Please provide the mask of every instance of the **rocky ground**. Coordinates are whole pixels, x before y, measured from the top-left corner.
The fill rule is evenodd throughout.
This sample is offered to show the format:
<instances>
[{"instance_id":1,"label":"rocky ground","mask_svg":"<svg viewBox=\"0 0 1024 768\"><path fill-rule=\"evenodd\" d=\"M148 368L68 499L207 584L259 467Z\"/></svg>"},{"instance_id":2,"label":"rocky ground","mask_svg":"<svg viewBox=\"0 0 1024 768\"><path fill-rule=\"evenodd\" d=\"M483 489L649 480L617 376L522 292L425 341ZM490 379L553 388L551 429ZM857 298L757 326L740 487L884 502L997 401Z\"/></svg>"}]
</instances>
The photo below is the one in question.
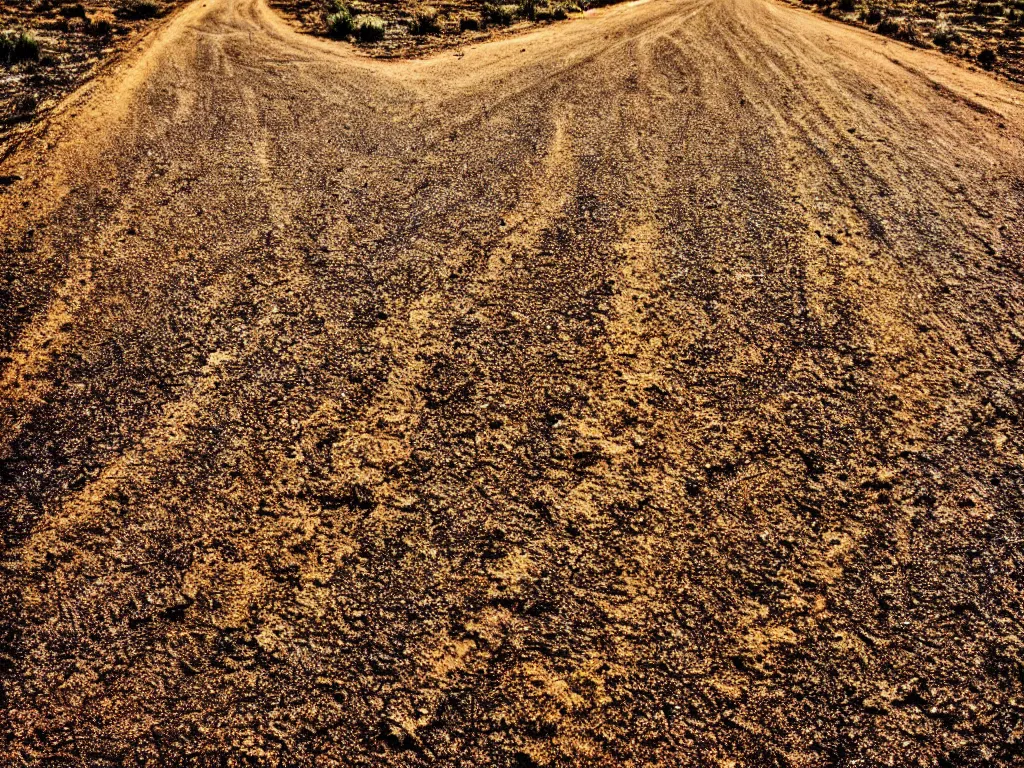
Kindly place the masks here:
<instances>
[{"instance_id":1,"label":"rocky ground","mask_svg":"<svg viewBox=\"0 0 1024 768\"><path fill-rule=\"evenodd\" d=\"M91 82L88 92L0 163L0 240L0 766L57 768L155 766L307 768L1020 768L1024 745L1024 101L1020 87L933 51L904 45L772 0L664 0L616 5L451 55L385 61L299 31L261 0L204 0L184 7Z\"/></svg>"}]
</instances>

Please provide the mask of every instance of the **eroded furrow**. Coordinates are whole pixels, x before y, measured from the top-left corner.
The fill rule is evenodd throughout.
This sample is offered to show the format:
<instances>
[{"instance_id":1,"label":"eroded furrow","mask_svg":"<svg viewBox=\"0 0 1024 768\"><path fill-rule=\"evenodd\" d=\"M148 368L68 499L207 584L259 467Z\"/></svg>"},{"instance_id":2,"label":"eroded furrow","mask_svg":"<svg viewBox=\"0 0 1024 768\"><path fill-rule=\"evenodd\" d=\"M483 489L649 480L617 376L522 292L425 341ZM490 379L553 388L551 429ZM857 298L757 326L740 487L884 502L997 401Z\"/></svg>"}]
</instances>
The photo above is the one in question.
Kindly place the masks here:
<instances>
[{"instance_id":1,"label":"eroded furrow","mask_svg":"<svg viewBox=\"0 0 1024 768\"><path fill-rule=\"evenodd\" d=\"M1022 693L1019 674L1023 378L1020 93L939 59L763 0L666 0L617 6L523 36L420 62L371 62L332 42L300 37L258 0L213 0L188 7L76 116L61 117L65 144L23 152L26 181L1 194L0 237L5 284L0 306L3 570L0 610L1 756L12 765L779 765L1013 765Z\"/></svg>"}]
</instances>

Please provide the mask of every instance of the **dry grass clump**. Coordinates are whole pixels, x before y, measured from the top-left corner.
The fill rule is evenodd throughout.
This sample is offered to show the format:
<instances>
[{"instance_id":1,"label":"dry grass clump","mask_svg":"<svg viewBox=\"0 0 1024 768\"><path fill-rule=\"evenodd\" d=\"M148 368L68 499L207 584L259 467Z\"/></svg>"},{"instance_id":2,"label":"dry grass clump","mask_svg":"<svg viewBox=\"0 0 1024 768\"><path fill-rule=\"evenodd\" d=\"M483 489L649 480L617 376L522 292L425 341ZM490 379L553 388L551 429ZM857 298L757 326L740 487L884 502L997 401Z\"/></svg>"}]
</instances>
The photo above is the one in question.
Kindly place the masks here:
<instances>
[{"instance_id":1,"label":"dry grass clump","mask_svg":"<svg viewBox=\"0 0 1024 768\"><path fill-rule=\"evenodd\" d=\"M998 59L997 52L990 48L984 48L978 55L977 59L979 64L985 69L989 70L993 69Z\"/></svg>"},{"instance_id":2,"label":"dry grass clump","mask_svg":"<svg viewBox=\"0 0 1024 768\"><path fill-rule=\"evenodd\" d=\"M412 15L409 25L409 32L415 35L420 35L437 34L440 30L438 11L434 8L427 5L416 10Z\"/></svg>"},{"instance_id":3,"label":"dry grass clump","mask_svg":"<svg viewBox=\"0 0 1024 768\"><path fill-rule=\"evenodd\" d=\"M487 24L492 24L498 26L507 26L513 23L519 11L519 6L512 4L493 4L487 3L483 6L482 13L483 17Z\"/></svg>"},{"instance_id":4,"label":"dry grass clump","mask_svg":"<svg viewBox=\"0 0 1024 768\"><path fill-rule=\"evenodd\" d=\"M931 38L933 43L940 48L947 49L953 45L962 43L963 37L949 19L941 15L933 28Z\"/></svg>"},{"instance_id":5,"label":"dry grass clump","mask_svg":"<svg viewBox=\"0 0 1024 768\"><path fill-rule=\"evenodd\" d=\"M148 19L158 16L162 10L162 6L154 0L120 0L115 7L115 13L119 18L136 20L141 19Z\"/></svg>"},{"instance_id":6,"label":"dry grass clump","mask_svg":"<svg viewBox=\"0 0 1024 768\"><path fill-rule=\"evenodd\" d=\"M570 14L582 12L580 7L574 3L559 3L561 4L538 6L535 10L534 18L538 21L563 20L568 19Z\"/></svg>"},{"instance_id":7,"label":"dry grass clump","mask_svg":"<svg viewBox=\"0 0 1024 768\"><path fill-rule=\"evenodd\" d=\"M369 14L358 16L355 23L354 34L357 40L361 42L378 42L384 39L386 30L384 20L378 16Z\"/></svg>"},{"instance_id":8,"label":"dry grass clump","mask_svg":"<svg viewBox=\"0 0 1024 768\"><path fill-rule=\"evenodd\" d=\"M341 39L350 38L362 43L371 43L378 42L384 39L386 32L386 22L381 17L371 14L357 14L340 0L331 0L328 6L325 18L326 31L330 36Z\"/></svg>"},{"instance_id":9,"label":"dry grass clump","mask_svg":"<svg viewBox=\"0 0 1024 768\"><path fill-rule=\"evenodd\" d=\"M885 35L902 41L914 44L921 44L922 38L915 22L911 19L904 17L894 17L884 16L875 29L880 34Z\"/></svg>"}]
</instances>

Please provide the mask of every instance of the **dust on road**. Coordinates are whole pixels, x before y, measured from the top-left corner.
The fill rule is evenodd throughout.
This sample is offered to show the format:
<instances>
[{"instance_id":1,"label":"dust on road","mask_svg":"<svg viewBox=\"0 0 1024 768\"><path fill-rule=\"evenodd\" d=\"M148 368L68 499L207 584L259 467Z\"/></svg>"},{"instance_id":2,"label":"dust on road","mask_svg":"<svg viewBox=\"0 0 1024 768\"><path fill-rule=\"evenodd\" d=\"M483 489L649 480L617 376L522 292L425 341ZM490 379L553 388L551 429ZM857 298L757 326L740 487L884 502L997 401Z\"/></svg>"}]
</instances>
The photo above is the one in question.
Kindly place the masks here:
<instances>
[{"instance_id":1,"label":"dust on road","mask_svg":"<svg viewBox=\"0 0 1024 768\"><path fill-rule=\"evenodd\" d=\"M0 754L8 765L1012 766L1022 750L1023 335L1022 91L946 61L766 0L659 0L606 9L579 21L419 62L375 62L295 32L259 0L205 0L180 11L152 43L56 114L46 145L24 146L1 170L24 177L0 195L2 521Z\"/></svg>"}]
</instances>

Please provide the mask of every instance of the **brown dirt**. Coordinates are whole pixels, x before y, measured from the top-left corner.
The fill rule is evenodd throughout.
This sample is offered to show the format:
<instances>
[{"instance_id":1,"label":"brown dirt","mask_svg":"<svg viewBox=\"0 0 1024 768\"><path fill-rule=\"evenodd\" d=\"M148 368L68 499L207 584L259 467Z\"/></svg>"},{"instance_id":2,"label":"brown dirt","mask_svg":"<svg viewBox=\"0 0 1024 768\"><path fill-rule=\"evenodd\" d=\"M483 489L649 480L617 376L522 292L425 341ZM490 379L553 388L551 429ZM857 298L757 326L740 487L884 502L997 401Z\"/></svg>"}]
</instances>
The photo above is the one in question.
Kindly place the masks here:
<instances>
[{"instance_id":1,"label":"brown dirt","mask_svg":"<svg viewBox=\"0 0 1024 768\"><path fill-rule=\"evenodd\" d=\"M377 62L338 44L299 34L260 0L196 1L51 116L48 131L0 164L0 174L24 177L0 192L0 526L0 765L418 766L1020 766L1024 749L1024 519L1024 280L1024 96L1018 88L928 52L766 0L659 0L604 8L577 21L427 59Z\"/></svg>"},{"instance_id":2,"label":"brown dirt","mask_svg":"<svg viewBox=\"0 0 1024 768\"><path fill-rule=\"evenodd\" d=\"M947 54L968 60L985 69L991 70L1019 83L1024 82L1024 1L991 2L985 0L882 0L789 0L795 4L802 4L843 22L863 27L917 46L940 50Z\"/></svg>"},{"instance_id":3,"label":"brown dirt","mask_svg":"<svg viewBox=\"0 0 1024 768\"><path fill-rule=\"evenodd\" d=\"M34 34L40 42L41 52L39 61L25 61L11 67L0 66L0 157L9 152L14 143L50 112L71 91L88 81L113 55L138 42L138 34L151 25L156 19L124 18L119 6L98 0L76 0L64 3L47 0L5 0L0 6L0 32L25 30ZM161 3L161 15L172 9L176 2ZM80 6L84 13L80 15L74 6Z\"/></svg>"}]
</instances>

